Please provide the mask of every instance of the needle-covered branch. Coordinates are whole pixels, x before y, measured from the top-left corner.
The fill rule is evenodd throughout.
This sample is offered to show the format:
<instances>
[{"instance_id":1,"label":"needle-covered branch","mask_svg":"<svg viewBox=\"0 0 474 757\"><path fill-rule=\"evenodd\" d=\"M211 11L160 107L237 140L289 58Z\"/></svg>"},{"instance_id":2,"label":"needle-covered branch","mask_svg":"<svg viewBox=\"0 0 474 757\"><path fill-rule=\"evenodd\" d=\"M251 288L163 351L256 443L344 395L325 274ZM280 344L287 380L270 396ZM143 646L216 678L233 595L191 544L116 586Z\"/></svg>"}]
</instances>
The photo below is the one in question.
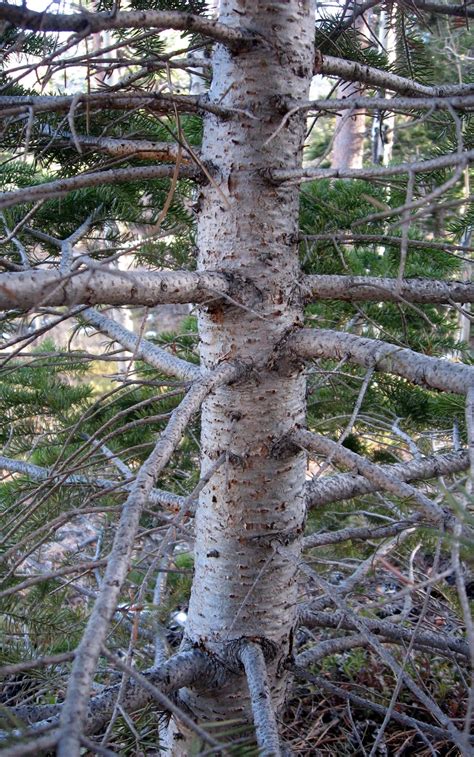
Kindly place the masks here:
<instances>
[{"instance_id":1,"label":"needle-covered branch","mask_svg":"<svg viewBox=\"0 0 474 757\"><path fill-rule=\"evenodd\" d=\"M244 668L249 690L259 752L262 757L280 757L281 753L278 731L274 709L272 703L264 653L260 644L249 642L243 645L240 651L240 659Z\"/></svg>"},{"instance_id":2,"label":"needle-covered branch","mask_svg":"<svg viewBox=\"0 0 474 757\"><path fill-rule=\"evenodd\" d=\"M379 491L379 487L361 475L355 474L338 474L322 477L314 477L306 483L306 504L308 509L319 507L336 502ZM457 473L467 470L469 466L467 452L463 450L413 460L409 462L379 466L400 481L428 480L435 477Z\"/></svg>"},{"instance_id":3,"label":"needle-covered branch","mask_svg":"<svg viewBox=\"0 0 474 757\"><path fill-rule=\"evenodd\" d=\"M411 498L421 507L425 514L435 522L443 520L443 511L438 505L412 486L396 478L392 473L388 473L385 469L332 440L305 430L300 429L294 431L290 438L293 443L312 454L328 456L337 463L351 468L364 476L378 488L392 493L400 498Z\"/></svg>"},{"instance_id":4,"label":"needle-covered branch","mask_svg":"<svg viewBox=\"0 0 474 757\"><path fill-rule=\"evenodd\" d=\"M160 304L201 303L217 298L230 292L230 281L222 274L210 272L169 271L157 272L141 270L135 271L123 271L98 265L86 270L81 270L65 276L54 270L27 270L20 272L0 274L0 309L31 310L36 306L62 306L89 305L132 306L136 305L152 307Z\"/></svg>"},{"instance_id":5,"label":"needle-covered branch","mask_svg":"<svg viewBox=\"0 0 474 757\"><path fill-rule=\"evenodd\" d=\"M56 198L77 190L110 184L124 183L174 177L176 166L172 165L154 165L150 166L130 167L118 169L112 169L96 172L83 174L76 176L43 183L8 192L0 193L0 209L5 209L21 203L27 203ZM204 176L198 168L187 165L179 166L179 177L198 180Z\"/></svg>"},{"instance_id":6,"label":"needle-covered branch","mask_svg":"<svg viewBox=\"0 0 474 757\"><path fill-rule=\"evenodd\" d=\"M474 150L467 150L462 152L453 153L423 161L408 162L386 166L370 166L362 168L322 168L318 167L275 169L269 172L269 179L277 183L287 181L312 181L316 179L353 179L364 180L383 179L408 173L424 173L461 165L467 165L474 160Z\"/></svg>"},{"instance_id":7,"label":"needle-covered branch","mask_svg":"<svg viewBox=\"0 0 474 757\"><path fill-rule=\"evenodd\" d=\"M102 31L114 29L145 29L154 28L158 30L170 29L201 34L237 50L250 46L256 40L252 35L205 17L177 11L162 11L150 10L146 11L100 12L91 13L85 10L80 13L72 14L49 13L32 11L25 6L17 6L6 3L0 3L0 19L23 29L47 32L76 32L82 36L96 34Z\"/></svg>"},{"instance_id":8,"label":"needle-covered branch","mask_svg":"<svg viewBox=\"0 0 474 757\"><path fill-rule=\"evenodd\" d=\"M446 281L419 278L405 279L400 282L394 278L383 278L367 276L333 275L313 275L304 277L302 284L304 294L307 301L316 300L368 301L381 302L389 301L398 302L406 301L420 304L437 303L474 303L474 284L470 282Z\"/></svg>"},{"instance_id":9,"label":"needle-covered branch","mask_svg":"<svg viewBox=\"0 0 474 757\"><path fill-rule=\"evenodd\" d=\"M301 329L289 338L287 346L301 358L322 358L339 360L345 358L354 363L364 367L401 376L410 382L428 388L464 395L470 386L474 386L474 367L442 359L424 356L412 350L381 341L332 330Z\"/></svg>"},{"instance_id":10,"label":"needle-covered branch","mask_svg":"<svg viewBox=\"0 0 474 757\"><path fill-rule=\"evenodd\" d=\"M101 332L106 334L132 353L136 359L142 360L164 374L174 376L187 381L196 379L201 374L200 367L169 353L165 350L138 336L121 325L114 320L95 310L89 308L81 312L81 317L94 326Z\"/></svg>"},{"instance_id":11,"label":"needle-covered branch","mask_svg":"<svg viewBox=\"0 0 474 757\"><path fill-rule=\"evenodd\" d=\"M160 436L151 454L138 473L129 495L124 505L100 590L76 653L61 716L61 732L58 748L58 757L76 757L80 750L80 738L87 713L87 705L90 687L102 645L119 598L120 592L128 570L141 514L157 477L166 465L181 439L191 419L195 415L204 399L214 388L235 378L238 372L234 365L225 364L195 382L182 402L173 412L166 428Z\"/></svg>"}]
</instances>

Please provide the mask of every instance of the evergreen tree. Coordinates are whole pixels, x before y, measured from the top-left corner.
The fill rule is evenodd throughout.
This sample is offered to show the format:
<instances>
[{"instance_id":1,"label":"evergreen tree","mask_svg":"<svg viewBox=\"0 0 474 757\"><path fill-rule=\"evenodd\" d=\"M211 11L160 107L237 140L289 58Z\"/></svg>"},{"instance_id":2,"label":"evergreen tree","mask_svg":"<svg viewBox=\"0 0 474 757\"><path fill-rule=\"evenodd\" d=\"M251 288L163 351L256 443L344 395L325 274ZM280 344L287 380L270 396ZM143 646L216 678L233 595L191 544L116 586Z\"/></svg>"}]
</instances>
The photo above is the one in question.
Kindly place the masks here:
<instances>
[{"instance_id":1,"label":"evergreen tree","mask_svg":"<svg viewBox=\"0 0 474 757\"><path fill-rule=\"evenodd\" d=\"M380 719L359 741L376 754L389 720L413 731L411 749L446 745L470 754L474 636L466 571L469 545L474 392L471 356L457 329L459 313L468 318L474 290L465 273L472 251L465 239L473 215L467 169L474 156L470 115L474 103L469 60L460 62L463 76L440 63L444 34L457 35L459 55L470 48L469 7L436 3L348 3L316 18L310 0L250 3L221 0L216 20L201 1L131 2L125 12L107 0L88 11L63 14L0 3L4 57L0 106L3 129L0 208L3 230L0 284L3 348L0 390L3 481L0 486L3 578L3 739L6 755L56 750L58 755L165 750L174 755L216 752L281 754L293 736L278 723L287 714L295 678ZM387 166L366 164L358 168L328 165L334 113L396 113L393 161ZM361 12L387 13L396 28L396 64L361 31ZM197 306L173 334L147 329L149 308L178 303ZM307 100L314 73L356 83L353 98ZM373 691L366 700L346 687L364 665L377 667L390 693L375 702L376 676L363 682ZM383 620L383 605L360 598L391 577L397 593L387 614L400 613L400 623ZM430 664L456 695L444 697L441 682L422 689L418 672ZM361 649L365 658L352 651L338 686L328 681L345 650ZM429 631L440 594L446 621L442 634ZM182 640L169 626L182 608L187 619ZM208 94L186 94L189 78L199 75ZM134 309L126 327L119 308ZM66 544L58 559L53 553L61 539ZM398 695L411 714L395 708Z\"/></svg>"}]
</instances>

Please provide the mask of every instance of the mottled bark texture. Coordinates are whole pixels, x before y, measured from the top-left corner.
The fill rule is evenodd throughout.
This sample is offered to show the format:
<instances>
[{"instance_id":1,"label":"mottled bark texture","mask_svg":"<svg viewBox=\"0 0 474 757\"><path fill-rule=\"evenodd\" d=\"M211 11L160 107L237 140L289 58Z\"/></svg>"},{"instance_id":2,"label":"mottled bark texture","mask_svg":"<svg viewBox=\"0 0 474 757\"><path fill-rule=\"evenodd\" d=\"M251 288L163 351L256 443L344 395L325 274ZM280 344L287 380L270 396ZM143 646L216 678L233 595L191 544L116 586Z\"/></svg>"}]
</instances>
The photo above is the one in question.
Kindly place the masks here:
<instances>
[{"instance_id":1,"label":"mottled bark texture","mask_svg":"<svg viewBox=\"0 0 474 757\"><path fill-rule=\"evenodd\" d=\"M284 373L273 368L274 350L288 331L301 322L302 312L298 287L299 267L296 242L298 227L298 187L277 187L264 178L270 168L301 165L305 123L299 113L268 143L281 121L277 96L307 97L312 72L314 21L311 1L252 2L248 0L222 0L219 20L232 27L248 29L260 36L262 42L237 56L221 45L215 48L210 100L250 111L253 116L225 121L210 115L205 121L202 157L215 166L214 182L203 189L198 233L199 269L240 275L254 283L254 297L242 298L245 308L227 303L200 308L199 325L202 365L209 370L223 360L238 359L248 366L247 379L217 389L202 407L202 474L224 452L228 459L201 494L196 517L196 561L187 632L190 643L204 646L240 673L217 691L187 691L182 695L195 716L206 720L235 719L252 723L251 706L238 654L239 644L249 637L263 641L274 708L282 708L288 679L282 664L290 652L296 601L295 561L299 554L304 518L305 454L295 450L280 459L273 455L274 442L304 420L305 382L298 368ZM175 741L173 754L187 754L185 741Z\"/></svg>"}]
</instances>

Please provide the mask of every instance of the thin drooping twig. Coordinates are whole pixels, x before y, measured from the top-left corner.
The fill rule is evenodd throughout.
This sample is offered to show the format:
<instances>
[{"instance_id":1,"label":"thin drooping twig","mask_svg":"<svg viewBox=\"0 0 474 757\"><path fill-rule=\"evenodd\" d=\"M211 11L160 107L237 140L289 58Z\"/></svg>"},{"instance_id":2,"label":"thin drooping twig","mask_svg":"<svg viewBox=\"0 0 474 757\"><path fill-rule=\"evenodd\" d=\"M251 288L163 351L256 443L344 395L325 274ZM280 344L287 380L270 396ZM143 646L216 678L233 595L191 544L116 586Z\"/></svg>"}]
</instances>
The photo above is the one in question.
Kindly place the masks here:
<instances>
[{"instance_id":1,"label":"thin drooping twig","mask_svg":"<svg viewBox=\"0 0 474 757\"><path fill-rule=\"evenodd\" d=\"M240 653L240 659L244 668L249 690L259 752L264 757L280 757L281 753L278 731L275 714L272 703L264 654L260 644L251 642L243 643Z\"/></svg>"},{"instance_id":2,"label":"thin drooping twig","mask_svg":"<svg viewBox=\"0 0 474 757\"><path fill-rule=\"evenodd\" d=\"M340 360L344 356L350 361L368 368L373 366L376 370L401 376L411 382L430 388L464 395L474 383L474 367L442 359L425 356L412 350L382 341L358 336L348 333L322 329L318 330L301 329L288 339L287 346L302 358L331 358Z\"/></svg>"},{"instance_id":3,"label":"thin drooping twig","mask_svg":"<svg viewBox=\"0 0 474 757\"><path fill-rule=\"evenodd\" d=\"M190 421L207 395L218 385L231 381L238 374L238 369L230 364L225 364L195 382L182 402L173 412L167 427L161 435L153 451L138 473L122 511L99 594L77 650L61 715L61 734L58 746L58 757L71 757L79 754L79 739L87 711L87 702L90 685L109 624L115 610L121 588L127 573L142 509L145 505L156 478L168 462Z\"/></svg>"}]
</instances>

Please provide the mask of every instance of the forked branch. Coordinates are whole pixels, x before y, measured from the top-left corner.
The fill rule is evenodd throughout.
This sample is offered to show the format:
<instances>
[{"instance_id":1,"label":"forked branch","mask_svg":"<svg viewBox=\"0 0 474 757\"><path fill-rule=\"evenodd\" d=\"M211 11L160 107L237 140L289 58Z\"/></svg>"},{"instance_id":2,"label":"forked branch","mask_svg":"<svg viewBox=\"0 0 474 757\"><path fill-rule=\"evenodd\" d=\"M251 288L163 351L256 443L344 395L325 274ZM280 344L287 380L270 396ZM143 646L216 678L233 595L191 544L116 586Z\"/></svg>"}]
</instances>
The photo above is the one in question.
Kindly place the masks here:
<instances>
[{"instance_id":1,"label":"forked branch","mask_svg":"<svg viewBox=\"0 0 474 757\"><path fill-rule=\"evenodd\" d=\"M373 482L361 475L344 473L321 477L314 477L306 483L306 505L308 509L319 507L332 503L379 491L379 487ZM392 465L383 465L379 467L398 480L407 482L418 480L428 480L438 476L449 475L467 470L469 466L468 454L464 450L412 460L406 463L399 463Z\"/></svg>"}]
</instances>

